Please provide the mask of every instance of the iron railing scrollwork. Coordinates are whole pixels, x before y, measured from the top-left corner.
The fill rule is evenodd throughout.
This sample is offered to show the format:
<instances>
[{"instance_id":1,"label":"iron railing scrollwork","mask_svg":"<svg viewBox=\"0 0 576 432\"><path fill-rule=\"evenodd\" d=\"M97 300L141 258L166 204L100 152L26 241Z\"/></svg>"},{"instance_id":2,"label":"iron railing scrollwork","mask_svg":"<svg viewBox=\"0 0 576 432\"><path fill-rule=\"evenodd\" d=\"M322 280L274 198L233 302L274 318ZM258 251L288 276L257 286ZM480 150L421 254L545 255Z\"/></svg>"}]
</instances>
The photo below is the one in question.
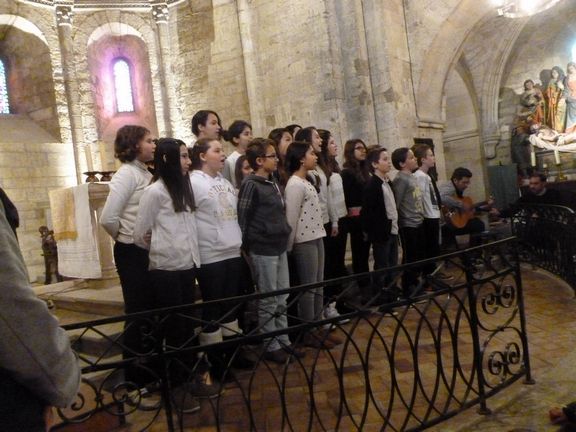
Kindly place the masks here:
<instances>
[{"instance_id":1,"label":"iron railing scrollwork","mask_svg":"<svg viewBox=\"0 0 576 432\"><path fill-rule=\"evenodd\" d=\"M571 208L553 205L518 205L517 211L511 219L513 234L518 237L521 248L522 259L551 272L563 279L576 290L576 213Z\"/></svg>"},{"instance_id":2,"label":"iron railing scrollwork","mask_svg":"<svg viewBox=\"0 0 576 432\"><path fill-rule=\"evenodd\" d=\"M289 316L290 328L270 334L260 334L261 322L246 334L214 344L202 346L198 344L198 332L209 323L202 320L202 303L64 326L72 336L82 362L84 382L76 404L59 412L64 423L85 422L102 412L131 424L132 430L145 430L156 422L165 422L168 430L203 427L219 430L339 430L346 431L372 429L391 431L419 431L439 423L476 404L487 413L487 399L520 379L531 381L521 279L516 239L509 239L443 256L437 260L455 278L448 283L431 276L421 281L420 290L411 297L383 305L377 296L364 305L358 304L358 280L378 283L389 269L323 282L341 287L337 300L345 300L353 311L343 315L351 321L343 325L341 317L300 323L295 316ZM305 332L331 326L344 343L332 349L307 348L305 358L292 356L284 365L265 359L262 342L272 336L287 332L296 346ZM188 387L207 376L207 369L220 378L221 391L216 397L199 399L197 412L184 415L173 395L184 382ZM315 284L269 294L254 294L220 301L241 312L258 308L258 300L266 296L290 293L288 311ZM156 406L143 405L151 399L123 376L126 368L137 368L149 374L151 382L156 382ZM166 323L175 317L183 318L195 332L178 346L168 346L163 333ZM121 334L132 326L140 326L149 345L146 351L126 353ZM255 362L250 370L240 370L233 365L240 355ZM422 262L393 269L398 276L407 267L422 266ZM384 288L391 292L399 280L395 280Z\"/></svg>"}]
</instances>

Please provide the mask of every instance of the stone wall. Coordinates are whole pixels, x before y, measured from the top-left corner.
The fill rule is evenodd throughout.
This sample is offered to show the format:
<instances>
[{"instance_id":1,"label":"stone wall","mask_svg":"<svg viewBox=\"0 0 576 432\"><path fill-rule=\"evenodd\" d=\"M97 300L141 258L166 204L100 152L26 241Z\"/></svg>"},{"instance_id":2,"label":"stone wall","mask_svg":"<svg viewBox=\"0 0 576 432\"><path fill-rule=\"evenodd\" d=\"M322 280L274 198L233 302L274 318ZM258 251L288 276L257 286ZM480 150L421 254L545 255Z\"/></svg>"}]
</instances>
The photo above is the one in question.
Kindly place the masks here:
<instances>
[{"instance_id":1,"label":"stone wall","mask_svg":"<svg viewBox=\"0 0 576 432\"><path fill-rule=\"evenodd\" d=\"M471 170L473 174L473 180L467 193L476 201L486 200L486 179L483 159L483 155L478 127L478 112L470 86L462 76L466 70L462 68L457 68L450 73L446 86L446 127L443 146L445 159L446 176L447 180L456 167L465 167Z\"/></svg>"},{"instance_id":2,"label":"stone wall","mask_svg":"<svg viewBox=\"0 0 576 432\"><path fill-rule=\"evenodd\" d=\"M52 136L25 115L12 115L8 116L0 116L0 128L2 135L0 142L0 185L17 207L20 217L20 227L18 231L18 238L22 253L26 262L31 280L44 280L44 267L39 233L38 228L42 225L49 225L50 219L48 192L53 189L72 186L75 184L74 156L71 145L55 142Z\"/></svg>"},{"instance_id":3,"label":"stone wall","mask_svg":"<svg viewBox=\"0 0 576 432\"><path fill-rule=\"evenodd\" d=\"M185 136L178 137L190 143L193 138L190 128L190 121L195 112L201 109L211 109L219 113L225 128L236 119L251 120L248 104L242 52L235 1L227 0L214 1L208 0L183 3L170 11L177 50L173 52L172 63L174 73L178 76L177 101L182 123L186 124Z\"/></svg>"}]
</instances>

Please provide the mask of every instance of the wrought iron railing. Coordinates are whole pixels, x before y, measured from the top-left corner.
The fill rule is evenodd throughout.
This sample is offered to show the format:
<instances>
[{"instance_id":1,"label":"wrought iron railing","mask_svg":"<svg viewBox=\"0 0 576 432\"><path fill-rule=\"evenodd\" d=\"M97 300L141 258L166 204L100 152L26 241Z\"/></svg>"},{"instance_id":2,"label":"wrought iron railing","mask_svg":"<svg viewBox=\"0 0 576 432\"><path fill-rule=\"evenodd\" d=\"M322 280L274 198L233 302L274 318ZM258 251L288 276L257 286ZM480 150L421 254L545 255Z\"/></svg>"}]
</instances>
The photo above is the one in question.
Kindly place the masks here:
<instances>
[{"instance_id":1,"label":"wrought iron railing","mask_svg":"<svg viewBox=\"0 0 576 432\"><path fill-rule=\"evenodd\" d=\"M209 324L201 319L203 304L196 304L65 326L72 337L83 365L83 384L77 400L69 409L59 411L63 425L88 422L98 415L105 415L131 425L131 430L146 430L154 423L164 423L167 430L201 427L223 430L263 431L354 430L418 431L439 423L477 404L482 412L488 412L487 399L521 378L531 381L522 287L515 239L509 239L444 256L436 261L455 278L448 282L433 275L424 279L412 297L382 304L379 296L359 305L357 280L377 282L386 270L323 282L340 288L338 299L352 306L352 311L340 317L307 322L291 321L288 329L264 335L256 327L243 336L212 345L199 346L195 332L179 346L167 345L163 330L168 321L178 317L197 330ZM191 381L207 377L205 357L216 358L224 352L228 353L226 366L219 369L221 392L217 397L200 400L200 410L192 414L183 414L174 402L175 369L184 370ZM288 332L296 346L303 333L330 325L344 343L332 349L307 348L305 358L292 357L283 364L273 363L264 357L261 343L264 338ZM126 380L123 372L125 368L140 369L157 383L157 396L162 402L155 407L141 405L136 385ZM137 326L146 342L144 352L131 352L123 356L122 331L111 336L109 328L123 324L128 328ZM255 294L223 301L232 309L243 309L270 294ZM247 371L234 368L235 355L253 359L255 365ZM297 303L299 296L319 284L290 288L290 303ZM99 336L100 348L91 347L93 336ZM398 272L407 268L420 266L423 262L397 268ZM343 317L351 320L344 325Z\"/></svg>"},{"instance_id":2,"label":"wrought iron railing","mask_svg":"<svg viewBox=\"0 0 576 432\"><path fill-rule=\"evenodd\" d=\"M551 272L563 279L576 291L576 214L571 208L552 205L518 205L518 209L512 218L512 231L518 238L522 249L521 255L522 259Z\"/></svg>"}]
</instances>

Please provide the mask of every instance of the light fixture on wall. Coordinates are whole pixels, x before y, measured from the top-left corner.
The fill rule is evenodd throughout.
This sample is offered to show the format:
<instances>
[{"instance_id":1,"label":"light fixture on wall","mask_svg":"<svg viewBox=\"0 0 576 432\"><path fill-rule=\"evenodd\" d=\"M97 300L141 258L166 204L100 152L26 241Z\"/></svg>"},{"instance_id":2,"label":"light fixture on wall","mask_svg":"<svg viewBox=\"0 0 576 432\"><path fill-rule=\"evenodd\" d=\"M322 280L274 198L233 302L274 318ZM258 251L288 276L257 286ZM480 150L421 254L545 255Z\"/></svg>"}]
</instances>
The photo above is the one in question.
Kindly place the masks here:
<instances>
[{"instance_id":1,"label":"light fixture on wall","mask_svg":"<svg viewBox=\"0 0 576 432\"><path fill-rule=\"evenodd\" d=\"M548 9L561 1L562 0L492 0L499 16L506 16L504 17L514 18L530 16Z\"/></svg>"}]
</instances>

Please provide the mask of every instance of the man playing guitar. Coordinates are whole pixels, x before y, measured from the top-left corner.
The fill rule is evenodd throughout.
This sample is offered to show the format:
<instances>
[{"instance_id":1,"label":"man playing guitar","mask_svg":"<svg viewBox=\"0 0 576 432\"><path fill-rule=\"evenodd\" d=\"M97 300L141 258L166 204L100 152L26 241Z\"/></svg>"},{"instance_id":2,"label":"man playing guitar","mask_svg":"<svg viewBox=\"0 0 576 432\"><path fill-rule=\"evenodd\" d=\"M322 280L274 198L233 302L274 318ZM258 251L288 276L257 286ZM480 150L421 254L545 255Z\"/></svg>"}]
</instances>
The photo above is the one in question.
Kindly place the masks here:
<instances>
[{"instance_id":1,"label":"man playing guitar","mask_svg":"<svg viewBox=\"0 0 576 432\"><path fill-rule=\"evenodd\" d=\"M476 211L490 211L493 201L491 198L487 201L480 203L474 204L470 197L464 195L464 191L469 187L472 175L471 171L466 168L460 167L454 170L450 182L440 185L439 190L441 197L445 222L444 231L446 235L452 238L457 235L470 234L470 246L475 246L479 244L479 237L476 235L485 231L485 226L484 222L475 216Z\"/></svg>"}]
</instances>

